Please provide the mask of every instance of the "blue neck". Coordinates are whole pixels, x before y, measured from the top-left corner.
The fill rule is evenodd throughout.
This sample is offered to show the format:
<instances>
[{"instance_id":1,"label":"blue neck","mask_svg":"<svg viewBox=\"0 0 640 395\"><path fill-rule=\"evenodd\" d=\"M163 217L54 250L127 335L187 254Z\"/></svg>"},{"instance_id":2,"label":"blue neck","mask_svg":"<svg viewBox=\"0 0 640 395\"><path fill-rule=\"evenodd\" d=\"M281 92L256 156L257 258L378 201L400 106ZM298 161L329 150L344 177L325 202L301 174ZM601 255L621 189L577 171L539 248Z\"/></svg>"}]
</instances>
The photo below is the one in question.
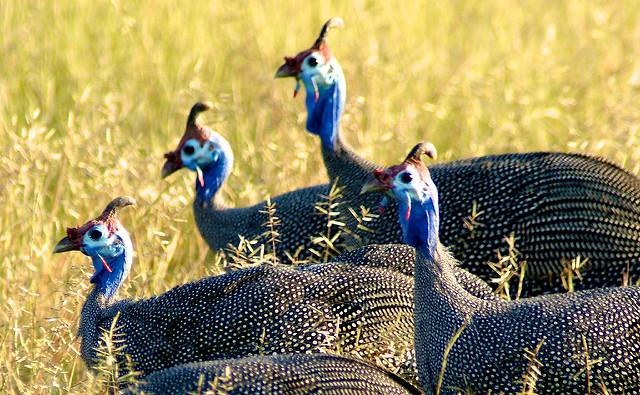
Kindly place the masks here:
<instances>
[{"instance_id":1,"label":"blue neck","mask_svg":"<svg viewBox=\"0 0 640 395\"><path fill-rule=\"evenodd\" d=\"M215 162L204 168L202 168L204 182L204 186L201 185L198 179L196 179L196 200L200 203L209 203L216 194L228 177L232 169L233 159L228 153L221 153Z\"/></svg>"},{"instance_id":2,"label":"blue neck","mask_svg":"<svg viewBox=\"0 0 640 395\"><path fill-rule=\"evenodd\" d=\"M324 146L332 151L339 132L339 126L340 119L346 98L346 82L342 71L338 63L334 60L331 64L332 70L327 78L328 83L316 83L319 92L318 100L316 101L314 85L310 78L303 75L302 78L306 92L305 104L307 109L308 116L306 126L308 131L319 136Z\"/></svg>"},{"instance_id":3,"label":"blue neck","mask_svg":"<svg viewBox=\"0 0 640 395\"><path fill-rule=\"evenodd\" d=\"M405 243L414 247L428 259L434 260L439 239L439 216L438 199L437 195L428 196L421 200L412 200L410 216L408 220L404 217L408 207L408 203L406 199L399 201L399 206L398 210ZM430 185L430 190L435 191L435 185Z\"/></svg>"},{"instance_id":4,"label":"blue neck","mask_svg":"<svg viewBox=\"0 0 640 395\"><path fill-rule=\"evenodd\" d=\"M100 255L105 261L111 270L111 273L105 268L103 263L99 256L92 254L91 257L95 271L90 281L96 284L101 294L108 300L114 295L121 284L127 277L131 267L133 256L133 249L131 240L126 230L122 229L116 232L116 237L119 243L111 248L99 251Z\"/></svg>"}]
</instances>

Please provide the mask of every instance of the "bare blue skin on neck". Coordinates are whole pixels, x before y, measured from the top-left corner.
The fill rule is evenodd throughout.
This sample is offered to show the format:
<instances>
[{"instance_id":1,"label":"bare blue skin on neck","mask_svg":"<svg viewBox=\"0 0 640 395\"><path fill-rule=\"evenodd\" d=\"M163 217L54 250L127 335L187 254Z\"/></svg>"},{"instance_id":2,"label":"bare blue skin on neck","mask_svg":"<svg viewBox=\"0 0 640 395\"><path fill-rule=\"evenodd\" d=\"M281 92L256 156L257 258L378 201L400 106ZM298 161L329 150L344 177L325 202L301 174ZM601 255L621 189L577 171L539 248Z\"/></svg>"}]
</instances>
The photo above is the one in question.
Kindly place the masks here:
<instances>
[{"instance_id":1,"label":"bare blue skin on neck","mask_svg":"<svg viewBox=\"0 0 640 395\"><path fill-rule=\"evenodd\" d=\"M232 165L225 154L219 154L216 161L201 169L203 173L204 186L201 185L198 179L196 179L196 200L200 203L208 203L213 199L230 174Z\"/></svg>"},{"instance_id":2,"label":"bare blue skin on neck","mask_svg":"<svg viewBox=\"0 0 640 395\"><path fill-rule=\"evenodd\" d=\"M128 233L124 228L120 228L112 237L112 242L108 245L97 247L84 247L80 250L91 258L95 271L90 281L98 287L100 293L108 300L114 295L121 284L127 277L131 267L133 256L133 249L130 237ZM103 259L106 264L111 270L111 272L104 266Z\"/></svg>"},{"instance_id":3,"label":"bare blue skin on neck","mask_svg":"<svg viewBox=\"0 0 640 395\"><path fill-rule=\"evenodd\" d=\"M396 195L399 207L398 209L399 217L405 243L414 247L428 259L432 261L435 257L437 246L439 239L439 214L437 190L433 182L430 178L426 182L428 187L423 197L419 197L406 191L399 191ZM410 209L410 216L406 220L405 213Z\"/></svg>"},{"instance_id":4,"label":"bare blue skin on neck","mask_svg":"<svg viewBox=\"0 0 640 395\"><path fill-rule=\"evenodd\" d=\"M196 201L201 204L207 204L213 199L232 171L234 156L229 143L221 136L213 133L209 139L199 150L198 157L186 159L182 158L184 167L196 172L198 168L202 171L203 186L198 178L196 178Z\"/></svg>"},{"instance_id":5,"label":"bare blue skin on neck","mask_svg":"<svg viewBox=\"0 0 640 395\"><path fill-rule=\"evenodd\" d=\"M327 71L311 74L315 69L303 71L300 76L306 91L305 103L308 115L307 120L306 127L308 131L319 136L324 146L333 151L336 140L338 136L340 119L346 98L346 82L341 67L335 59L323 66ZM318 97L316 101L316 87L318 93Z\"/></svg>"}]
</instances>

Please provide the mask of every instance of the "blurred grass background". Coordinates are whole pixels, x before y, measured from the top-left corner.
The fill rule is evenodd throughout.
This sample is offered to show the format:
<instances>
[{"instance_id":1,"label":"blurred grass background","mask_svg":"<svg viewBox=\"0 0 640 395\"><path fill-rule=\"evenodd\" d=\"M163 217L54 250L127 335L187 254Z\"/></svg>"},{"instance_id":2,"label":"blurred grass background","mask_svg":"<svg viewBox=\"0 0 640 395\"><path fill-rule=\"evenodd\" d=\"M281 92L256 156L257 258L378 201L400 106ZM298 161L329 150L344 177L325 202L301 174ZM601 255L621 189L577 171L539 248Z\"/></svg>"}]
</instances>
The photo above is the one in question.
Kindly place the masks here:
<instances>
[{"instance_id":1,"label":"blurred grass background","mask_svg":"<svg viewBox=\"0 0 640 395\"><path fill-rule=\"evenodd\" d=\"M138 209L124 211L120 217L134 236L137 256L123 296L146 297L213 271L213 258L198 235L191 215L194 175L182 172L165 181L159 179L163 153L174 148L182 133L189 107L198 99L212 100L217 109L205 115L207 123L229 138L238 159L223 194L232 205L243 206L301 186L326 182L317 139L305 133L303 100L292 100L293 82L272 79L282 57L310 47L325 19L341 15L346 27L332 32L328 41L346 73L349 91L343 134L359 153L381 164L399 160L416 141L427 139L438 145L441 160L512 151L567 150L603 155L635 173L639 173L640 9L635 1L436 1L390 2L384 1L230 2L35 1L0 1L0 344L0 393L75 393L101 392L79 357L75 333L80 308L88 289L89 260L77 253L51 256L53 246L65 233L65 227L79 224L99 214L112 197L127 194L138 199Z\"/></svg>"}]
</instances>

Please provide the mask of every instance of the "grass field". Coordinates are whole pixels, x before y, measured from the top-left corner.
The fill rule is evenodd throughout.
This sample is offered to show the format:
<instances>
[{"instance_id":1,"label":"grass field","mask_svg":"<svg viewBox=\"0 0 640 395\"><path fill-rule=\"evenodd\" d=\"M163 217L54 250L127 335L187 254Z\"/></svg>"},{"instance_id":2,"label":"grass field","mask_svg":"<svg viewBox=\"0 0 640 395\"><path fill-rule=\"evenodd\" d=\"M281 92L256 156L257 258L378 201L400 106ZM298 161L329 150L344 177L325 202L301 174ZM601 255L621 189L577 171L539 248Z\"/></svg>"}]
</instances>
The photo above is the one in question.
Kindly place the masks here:
<instances>
[{"instance_id":1,"label":"grass field","mask_svg":"<svg viewBox=\"0 0 640 395\"><path fill-rule=\"evenodd\" d=\"M634 1L496 1L337 2L177 2L81 1L6 1L0 2L0 370L0 393L98 393L102 391L80 360L75 332L80 308L88 289L89 260L78 253L52 256L53 245L65 234L65 228L95 217L113 197L126 194L137 198L138 209L126 210L120 218L134 236L137 255L122 296L146 297L215 271L214 258L198 235L191 215L194 175L182 172L163 182L160 178L163 152L174 148L183 131L187 111L196 100L212 100L217 109L205 115L207 121L230 140L236 155L235 169L223 193L230 203L241 206L302 186L325 182L318 141L304 132L303 101L292 100L293 82L272 79L283 57L311 45L322 23L330 16L342 16L346 27L332 32L328 41L346 73L349 93L343 132L346 140L366 157L383 164L398 160L419 140L429 139L440 149L440 160L511 151L566 150L601 154L637 174L640 170L640 9Z\"/></svg>"}]
</instances>

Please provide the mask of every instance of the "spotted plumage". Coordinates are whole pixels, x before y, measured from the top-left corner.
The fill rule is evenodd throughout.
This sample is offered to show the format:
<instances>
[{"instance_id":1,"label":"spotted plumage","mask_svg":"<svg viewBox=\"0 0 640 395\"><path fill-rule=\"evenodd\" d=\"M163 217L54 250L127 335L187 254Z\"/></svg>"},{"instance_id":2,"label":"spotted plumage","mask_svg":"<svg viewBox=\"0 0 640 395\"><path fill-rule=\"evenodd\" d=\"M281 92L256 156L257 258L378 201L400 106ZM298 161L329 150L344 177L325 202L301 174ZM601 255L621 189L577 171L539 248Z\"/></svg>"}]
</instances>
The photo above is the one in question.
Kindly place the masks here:
<instances>
[{"instance_id":1,"label":"spotted plumage","mask_svg":"<svg viewBox=\"0 0 640 395\"><path fill-rule=\"evenodd\" d=\"M166 159L162 172L163 178L182 168L187 168L197 173L196 184L196 197L193 204L194 217L200 233L212 250L220 250L230 245L238 245L240 235L250 240L260 237L265 231L263 224L269 219L265 211L266 201L249 207L237 208L227 207L217 193L231 172L233 165L233 153L227 140L215 131L199 123L197 119L199 113L211 107L205 103L195 103L190 112L185 132L176 149L164 155ZM281 221L278 230L280 242L276 251L280 262L287 263L293 257L299 260L311 258L311 248L316 247L312 241L312 236L324 234L326 230L326 217L317 212L314 206L330 193L330 186L325 184L291 191L271 199L276 208L276 214ZM338 244L345 240L341 237Z\"/></svg>"},{"instance_id":2,"label":"spotted plumage","mask_svg":"<svg viewBox=\"0 0 640 395\"><path fill-rule=\"evenodd\" d=\"M600 393L627 394L640 392L640 287L606 288L566 294L545 295L511 302L478 298L466 291L456 278L457 262L439 242L439 223L438 192L426 168L420 163L406 160L402 165L376 174L377 181L367 187L390 191L399 204L399 219L405 241L417 248L415 276L415 339L419 379L424 390L429 393L455 394L458 387L476 393L515 393L527 389L523 380L533 374L536 393L553 394L571 394ZM450 353L446 351L451 342Z\"/></svg>"},{"instance_id":3,"label":"spotted plumage","mask_svg":"<svg viewBox=\"0 0 640 395\"><path fill-rule=\"evenodd\" d=\"M385 245L370 245L346 252L334 258L332 262L346 263L355 266L362 266L388 268L406 275L413 277L415 268L416 250L411 246L404 244L387 244ZM490 286L475 275L456 266L453 270L457 280L465 289L469 293L481 299L494 300L500 299L493 291Z\"/></svg>"},{"instance_id":4,"label":"spotted plumage","mask_svg":"<svg viewBox=\"0 0 640 395\"><path fill-rule=\"evenodd\" d=\"M79 250L92 258L96 272L91 280L96 284L83 306L79 331L82 358L91 366L95 363L102 333L112 327L118 328L113 335L125 346L123 352L131 356L134 368L146 374L183 363L277 353L304 353L326 351L353 352L362 357L396 370L412 364L412 353L384 353L393 346L384 334L392 332L410 345L413 333L412 312L413 278L392 269L359 264L333 263L297 267L273 266L256 267L207 278L180 286L158 296L141 300L114 300L113 295L126 276L131 266L133 253L130 238L123 226L111 215L116 226L110 231L104 230L102 216L79 228L71 228L67 234L79 235L79 242L66 237L56 247L56 252ZM94 230L104 231L98 239L90 241ZM132 202L130 198L120 198L115 201Z\"/></svg>"},{"instance_id":5,"label":"spotted plumage","mask_svg":"<svg viewBox=\"0 0 640 395\"><path fill-rule=\"evenodd\" d=\"M584 281L576 281L576 290L620 284L628 265L632 278L640 276L640 180L620 167L598 158L579 154L536 152L534 153L495 155L455 161L431 166L429 170L440 193L441 240L465 267L486 280L497 276L486 263L497 261L498 251L502 257L509 254L509 245L505 239L514 234L516 247L528 264L524 295L552 292L561 287L560 274L565 263L579 256L590 260L582 270ZM320 137L324 162L331 182L337 181L345 187L345 197L352 206L376 207L378 201L375 196L359 196L360 188L378 166L360 157L345 144L340 134L340 117L346 96L346 82L339 63L331 53L325 40L327 27L338 25L333 18L323 28L323 33L310 48L286 60L276 73L276 77L294 77L306 88L307 131ZM370 243L401 243L401 232L396 220L396 205L392 202L382 216L369 225L376 233L361 235Z\"/></svg>"},{"instance_id":6,"label":"spotted plumage","mask_svg":"<svg viewBox=\"0 0 640 395\"><path fill-rule=\"evenodd\" d=\"M239 359L203 362L181 365L154 373L145 378L145 384L140 385L136 392L141 391L152 394L203 393L246 394L280 395L287 394L293 395L320 394L367 395L372 394L387 395L419 394L421 392L395 375L360 361L329 355L319 355L297 354L254 357Z\"/></svg>"}]
</instances>

